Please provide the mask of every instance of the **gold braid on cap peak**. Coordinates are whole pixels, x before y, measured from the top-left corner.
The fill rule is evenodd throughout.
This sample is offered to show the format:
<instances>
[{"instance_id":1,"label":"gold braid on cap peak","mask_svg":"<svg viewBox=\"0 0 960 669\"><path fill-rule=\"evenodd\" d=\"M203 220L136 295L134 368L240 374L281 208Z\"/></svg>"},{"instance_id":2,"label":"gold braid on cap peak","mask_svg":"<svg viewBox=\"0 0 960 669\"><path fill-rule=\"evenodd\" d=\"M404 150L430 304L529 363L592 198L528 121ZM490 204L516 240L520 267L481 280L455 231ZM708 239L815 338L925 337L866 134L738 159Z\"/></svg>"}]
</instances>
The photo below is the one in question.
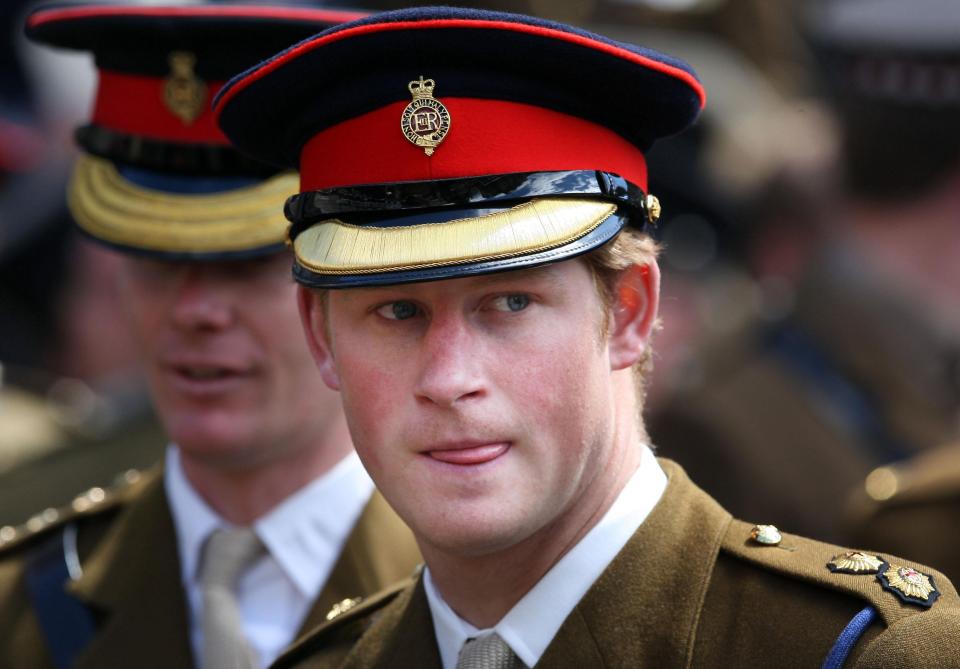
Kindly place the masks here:
<instances>
[{"instance_id":1,"label":"gold braid on cap peak","mask_svg":"<svg viewBox=\"0 0 960 669\"><path fill-rule=\"evenodd\" d=\"M364 274L435 267L505 258L539 252L564 245L588 234L616 211L617 204L589 199L543 198L530 201L500 212L477 217L457 219L446 222L393 227L357 226L333 219L316 224L296 237L294 247L298 262L311 270L327 274Z\"/></svg>"},{"instance_id":2,"label":"gold braid on cap peak","mask_svg":"<svg viewBox=\"0 0 960 669\"><path fill-rule=\"evenodd\" d=\"M83 154L76 163L68 190L68 203L76 222L84 231L106 242L153 251L192 253L210 253L240 251L279 244L285 240L288 224L282 212L285 199L298 191L298 177L293 173L279 174L254 185L222 192L205 194L179 194L144 188L126 180L110 161Z\"/></svg>"}]
</instances>

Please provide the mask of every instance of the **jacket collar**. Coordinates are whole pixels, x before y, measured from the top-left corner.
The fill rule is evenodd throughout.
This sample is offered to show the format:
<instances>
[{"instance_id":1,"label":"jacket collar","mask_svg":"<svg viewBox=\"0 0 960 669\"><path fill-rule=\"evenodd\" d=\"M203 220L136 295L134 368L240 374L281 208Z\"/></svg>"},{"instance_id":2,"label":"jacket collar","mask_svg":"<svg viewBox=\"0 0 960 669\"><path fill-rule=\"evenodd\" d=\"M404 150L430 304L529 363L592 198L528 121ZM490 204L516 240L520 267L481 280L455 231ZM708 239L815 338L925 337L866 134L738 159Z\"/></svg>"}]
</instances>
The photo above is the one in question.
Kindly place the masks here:
<instances>
[{"instance_id":1,"label":"jacket collar","mask_svg":"<svg viewBox=\"0 0 960 669\"><path fill-rule=\"evenodd\" d=\"M657 506L570 614L540 660L539 665L561 669L590 667L655 666L687 666L692 656L698 618L724 534L732 519L716 502L694 485L679 466L668 460L658 460L668 478L667 487ZM351 653L344 667L380 667L409 666L440 669L440 660L422 576L383 611Z\"/></svg>"},{"instance_id":2,"label":"jacket collar","mask_svg":"<svg viewBox=\"0 0 960 669\"><path fill-rule=\"evenodd\" d=\"M362 595L370 595L409 577L414 568L422 561L412 533L378 492L374 491L349 536L326 583L302 625L298 637L324 622L327 614L336 603Z\"/></svg>"}]
</instances>

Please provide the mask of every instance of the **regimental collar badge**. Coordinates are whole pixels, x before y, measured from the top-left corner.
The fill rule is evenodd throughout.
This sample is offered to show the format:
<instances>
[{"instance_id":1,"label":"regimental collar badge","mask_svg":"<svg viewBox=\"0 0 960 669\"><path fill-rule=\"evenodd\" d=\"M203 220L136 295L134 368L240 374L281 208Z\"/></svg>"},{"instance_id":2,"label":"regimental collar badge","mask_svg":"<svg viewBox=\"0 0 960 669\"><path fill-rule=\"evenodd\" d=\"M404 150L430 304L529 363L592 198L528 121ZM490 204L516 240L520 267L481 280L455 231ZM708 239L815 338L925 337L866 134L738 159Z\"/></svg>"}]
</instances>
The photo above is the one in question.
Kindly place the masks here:
<instances>
[{"instance_id":1,"label":"regimental collar badge","mask_svg":"<svg viewBox=\"0 0 960 669\"><path fill-rule=\"evenodd\" d=\"M178 51L170 54L169 59L171 73L164 83L164 101L169 110L185 124L190 125L197 119L204 109L207 98L207 85L195 75L194 68L197 59L193 53Z\"/></svg>"},{"instance_id":2,"label":"regimental collar badge","mask_svg":"<svg viewBox=\"0 0 960 669\"><path fill-rule=\"evenodd\" d=\"M891 564L877 574L877 578L884 589L898 596L903 602L913 604L925 608L931 607L940 594L935 585L931 576L918 571L910 567L900 566Z\"/></svg>"},{"instance_id":3,"label":"regimental collar badge","mask_svg":"<svg viewBox=\"0 0 960 669\"><path fill-rule=\"evenodd\" d=\"M867 574L875 574L887 563L879 556L856 551L848 551L834 557L826 565L829 570L834 573L840 573L860 575Z\"/></svg>"},{"instance_id":4,"label":"regimental collar badge","mask_svg":"<svg viewBox=\"0 0 960 669\"><path fill-rule=\"evenodd\" d=\"M433 97L433 91L436 85L433 79L425 79L421 75L419 80L409 82L408 87L413 99L404 109L401 118L401 129L405 137L413 144L424 149L426 155L431 156L450 130L451 120L449 112L441 102Z\"/></svg>"}]
</instances>

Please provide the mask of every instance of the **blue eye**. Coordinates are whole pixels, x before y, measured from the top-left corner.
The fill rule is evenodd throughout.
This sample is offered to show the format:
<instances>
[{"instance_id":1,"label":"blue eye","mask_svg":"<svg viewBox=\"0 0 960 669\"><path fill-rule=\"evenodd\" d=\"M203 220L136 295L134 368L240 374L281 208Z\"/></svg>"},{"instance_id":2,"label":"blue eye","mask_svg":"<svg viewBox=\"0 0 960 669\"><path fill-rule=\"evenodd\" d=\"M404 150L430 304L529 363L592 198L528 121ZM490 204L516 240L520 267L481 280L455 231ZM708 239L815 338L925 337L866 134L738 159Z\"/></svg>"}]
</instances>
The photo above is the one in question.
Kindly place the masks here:
<instances>
[{"instance_id":1,"label":"blue eye","mask_svg":"<svg viewBox=\"0 0 960 669\"><path fill-rule=\"evenodd\" d=\"M530 304L530 297L525 294L510 294L495 298L492 303L495 309L503 311L518 312L523 310Z\"/></svg>"},{"instance_id":2,"label":"blue eye","mask_svg":"<svg viewBox=\"0 0 960 669\"><path fill-rule=\"evenodd\" d=\"M418 312L418 308L413 302L405 301L397 301L382 306L377 309L377 313L383 317L392 320L405 320L416 316Z\"/></svg>"}]
</instances>

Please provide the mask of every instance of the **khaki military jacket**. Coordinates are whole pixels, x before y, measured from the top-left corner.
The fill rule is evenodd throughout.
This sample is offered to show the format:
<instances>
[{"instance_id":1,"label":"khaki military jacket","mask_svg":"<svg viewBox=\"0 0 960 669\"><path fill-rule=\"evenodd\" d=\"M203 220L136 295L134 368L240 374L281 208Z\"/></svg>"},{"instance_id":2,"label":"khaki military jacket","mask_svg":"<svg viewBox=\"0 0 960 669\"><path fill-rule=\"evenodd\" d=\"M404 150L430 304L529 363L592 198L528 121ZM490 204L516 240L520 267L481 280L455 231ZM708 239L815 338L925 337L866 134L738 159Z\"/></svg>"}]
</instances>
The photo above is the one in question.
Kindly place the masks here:
<instances>
[{"instance_id":1,"label":"khaki military jacket","mask_svg":"<svg viewBox=\"0 0 960 669\"><path fill-rule=\"evenodd\" d=\"M908 553L940 570L953 579L960 579L960 534L954 529L960 519L960 442L922 454L908 462L875 470L866 480L862 490L857 491L852 502L849 519L849 532L859 545L867 545L879 550Z\"/></svg>"},{"instance_id":2,"label":"khaki military jacket","mask_svg":"<svg viewBox=\"0 0 960 669\"><path fill-rule=\"evenodd\" d=\"M16 388L3 385L0 389L0 527L24 522L32 513L51 507L56 508L69 504L76 492L97 486L108 487L117 473L130 469L146 469L163 457L167 438L148 404L134 401L130 407L121 407L108 399L97 396L111 416L108 422L97 412L88 420L73 425L64 418L64 409L54 402Z\"/></svg>"},{"instance_id":3,"label":"khaki military jacket","mask_svg":"<svg viewBox=\"0 0 960 669\"><path fill-rule=\"evenodd\" d=\"M32 550L49 538L59 536L69 524L78 528L77 545L83 574L75 580L67 579L63 587L93 613L96 627L92 640L76 658L76 669L127 667L169 669L194 667L188 628L188 606L181 580L181 570L174 527L160 471L156 470L112 495L97 491L77 498L72 509L58 511L59 519L39 517L0 547L0 668L46 669L54 667L25 583L25 568ZM374 494L352 531L328 581L304 623L303 631L320 624L334 605L345 599L375 592L409 575L421 559L411 534L378 493Z\"/></svg>"},{"instance_id":4,"label":"khaki military jacket","mask_svg":"<svg viewBox=\"0 0 960 669\"><path fill-rule=\"evenodd\" d=\"M799 287L794 310L788 317L773 323L758 318L741 332L714 341L703 349L688 377L695 381L650 416L647 428L660 453L684 465L691 477L735 516L752 518L767 514L789 531L836 543L846 543L843 507L851 490L875 467L957 438L960 430L960 386L947 372L950 358L957 355L924 319L890 291L880 292L824 259L817 273Z\"/></svg>"},{"instance_id":5,"label":"khaki military jacket","mask_svg":"<svg viewBox=\"0 0 960 669\"><path fill-rule=\"evenodd\" d=\"M939 574L918 566L924 574L932 576L940 595L929 608L906 603L882 587L875 573L834 573L826 565L846 552L841 548L786 534L777 545L763 545L752 538L752 525L736 520L696 486L675 463L661 461L670 481L661 500L632 538L569 615L537 665L546 669L733 667L820 667L845 627L868 606L877 614L848 656L845 667L960 667L960 601L951 583ZM314 632L277 661L275 669L441 668L431 615L420 578L354 607ZM893 556L883 556L892 565L908 565Z\"/></svg>"}]
</instances>

